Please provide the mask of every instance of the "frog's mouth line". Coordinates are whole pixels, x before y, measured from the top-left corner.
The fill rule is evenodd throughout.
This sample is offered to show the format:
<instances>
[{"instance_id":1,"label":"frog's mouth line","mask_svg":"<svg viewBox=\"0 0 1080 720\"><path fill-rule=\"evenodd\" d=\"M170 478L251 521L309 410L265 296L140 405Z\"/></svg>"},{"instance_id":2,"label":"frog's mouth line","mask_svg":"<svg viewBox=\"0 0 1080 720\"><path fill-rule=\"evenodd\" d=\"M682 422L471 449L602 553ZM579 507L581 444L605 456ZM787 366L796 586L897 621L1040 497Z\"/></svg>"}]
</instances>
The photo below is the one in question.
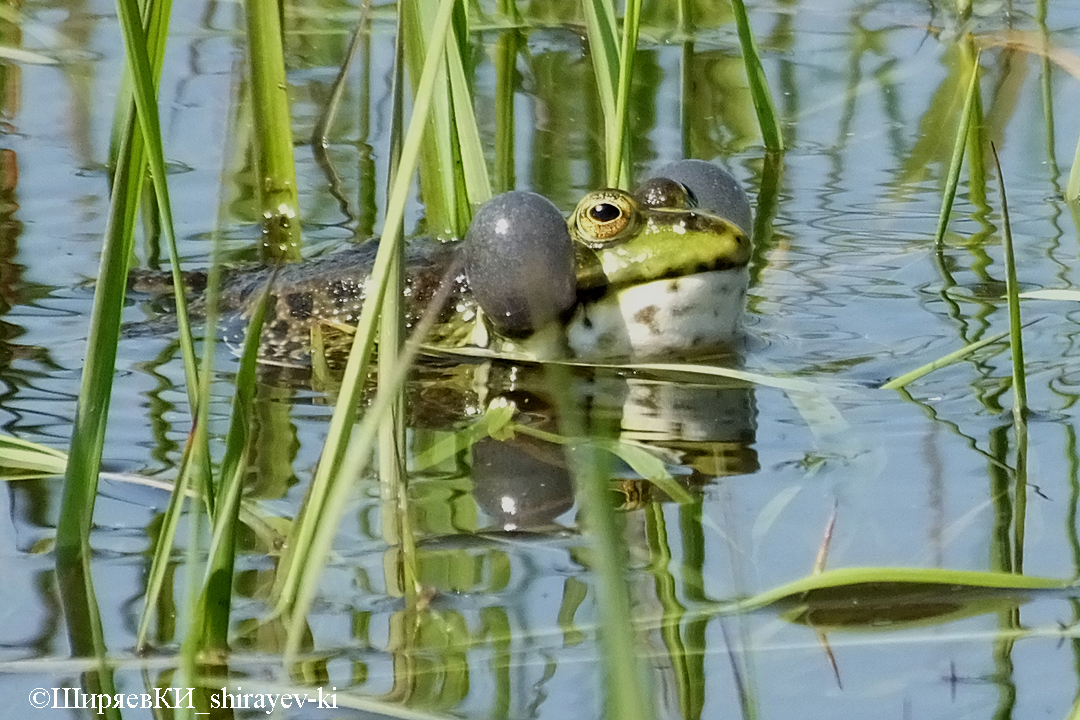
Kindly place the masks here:
<instances>
[{"instance_id":1,"label":"frog's mouth line","mask_svg":"<svg viewBox=\"0 0 1080 720\"><path fill-rule=\"evenodd\" d=\"M621 291L636 286L664 280L674 280L717 271L731 270L745 267L747 263L733 261L729 258L717 258L712 262L700 262L693 266L672 265L666 272L647 279L629 280L617 283L610 282L600 269L599 259L595 258L592 262L596 265L587 267L584 275L579 268L578 304L595 302L608 293Z\"/></svg>"}]
</instances>

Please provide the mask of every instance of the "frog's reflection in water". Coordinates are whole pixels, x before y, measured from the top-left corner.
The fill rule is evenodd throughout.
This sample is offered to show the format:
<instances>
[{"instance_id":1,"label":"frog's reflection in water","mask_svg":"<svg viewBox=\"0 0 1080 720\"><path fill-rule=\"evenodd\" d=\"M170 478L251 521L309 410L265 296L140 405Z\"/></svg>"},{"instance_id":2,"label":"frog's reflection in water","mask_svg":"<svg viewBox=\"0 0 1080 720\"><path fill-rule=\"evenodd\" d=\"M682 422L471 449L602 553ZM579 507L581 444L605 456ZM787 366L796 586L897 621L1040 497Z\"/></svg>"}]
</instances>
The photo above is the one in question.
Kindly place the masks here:
<instances>
[{"instance_id":1,"label":"frog's reflection in water","mask_svg":"<svg viewBox=\"0 0 1080 720\"><path fill-rule=\"evenodd\" d=\"M675 482L693 495L718 477L752 473L760 467L754 447L756 416L753 388L744 384L698 384L629 376L598 370L587 377L579 376L573 388L573 400L588 410L586 419L591 433L627 444L642 445L665 462ZM486 531L542 532L576 520L567 514L574 506L574 493L564 445L518 432L508 439L482 438L471 447L471 478L473 499L487 518ZM515 369L491 373L486 382L499 402L510 402L517 410L515 421L545 433L560 434L560 426L554 404L546 398L542 373L523 373ZM649 481L642 479L625 463L616 459L611 464L613 501L628 511L652 502L669 500L668 494Z\"/></svg>"},{"instance_id":2,"label":"frog's reflection in water","mask_svg":"<svg viewBox=\"0 0 1080 720\"><path fill-rule=\"evenodd\" d=\"M445 363L428 361L418 364L406 391L412 475L410 497L420 508L415 529L425 541L478 532L571 530L575 524L573 483L566 459L567 438L551 394L548 375L543 366L505 363ZM720 477L755 473L760 468L755 447L756 410L753 386L737 381L683 374L675 379L602 368L574 368L564 401L579 408L585 423L584 433L607 447L632 444L661 460L676 483L693 496ZM513 424L525 429L460 442L451 462L418 470L416 461L430 443L454 434L462 436L491 405L501 403L514 407ZM311 375L286 368L265 368L260 396L274 408L290 395L294 406L326 404L333 397L317 391L313 394L300 388L314 384ZM613 502L628 511L653 501L669 502L669 494L634 472L624 461L613 457L610 465ZM295 460L296 434L287 439L270 435L274 425L257 424L253 480L265 486L264 474L279 474L293 464L281 455L287 451ZM424 510L423 505L448 501L456 506L448 514ZM282 491L255 493L265 498L284 495ZM739 364L735 354L725 356L726 365ZM319 430L296 425L302 436ZM368 389L369 400L376 390L374 383Z\"/></svg>"}]
</instances>

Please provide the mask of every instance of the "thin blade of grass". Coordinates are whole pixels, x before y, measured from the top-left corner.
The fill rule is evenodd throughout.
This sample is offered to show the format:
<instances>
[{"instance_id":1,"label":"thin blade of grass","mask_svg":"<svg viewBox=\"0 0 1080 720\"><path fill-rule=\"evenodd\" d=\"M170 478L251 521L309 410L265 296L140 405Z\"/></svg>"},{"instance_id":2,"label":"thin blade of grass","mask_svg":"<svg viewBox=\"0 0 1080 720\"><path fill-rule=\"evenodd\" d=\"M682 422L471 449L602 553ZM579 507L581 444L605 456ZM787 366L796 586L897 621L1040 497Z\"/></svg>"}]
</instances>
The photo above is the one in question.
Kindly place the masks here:
<instances>
[{"instance_id":1,"label":"thin blade of grass","mask_svg":"<svg viewBox=\"0 0 1080 720\"><path fill-rule=\"evenodd\" d=\"M347 480L361 476L370 461L379 430L395 402L428 333L438 317L436 309L442 307L451 286L445 282L431 301L430 306L414 329L389 377L381 378L379 389L374 401L357 427L353 428L344 457L333 483L326 485L323 496L323 511L312 526L310 541L302 558L304 562L298 573L296 597L288 624L285 655L290 658L296 655L305 628L304 619L313 601L318 579L326 562L332 543L344 514L351 485ZM415 582L418 575L415 567L406 567L406 580ZM403 553L403 562L415 561L415 551L411 554ZM411 542L412 538L403 534L400 539L405 543ZM311 517L306 512L302 522L308 523ZM402 533L409 532L408 525L401 528ZM407 134L406 149L411 140ZM412 592L420 589L414 585Z\"/></svg>"},{"instance_id":2,"label":"thin blade of grass","mask_svg":"<svg viewBox=\"0 0 1080 720\"><path fill-rule=\"evenodd\" d=\"M228 213L230 198L223 192L217 208L217 220L212 236L213 254L205 288L206 324L201 370L197 389L193 424L182 458L177 479L173 487L152 558L143 611L137 634L137 647L142 651L147 649L149 628L153 609L157 607L168 567L172 561L173 545L185 498L189 495L202 498L209 518L217 515L217 494L210 467L209 442L209 424L210 390L217 336L223 253L221 231ZM188 550L191 608L197 607L198 584L194 574L194 554L198 546L194 539L198 537L198 513L193 513L191 540ZM220 175L222 188L226 186L232 163L230 150L244 144L240 133L234 132L227 135L227 146ZM238 86L233 94L235 104L231 111L234 117L241 118L250 107L250 95ZM247 374L237 374L236 391L250 393L255 378ZM243 128L246 124L238 121L233 127ZM193 656L197 648L189 650Z\"/></svg>"},{"instance_id":3,"label":"thin blade of grass","mask_svg":"<svg viewBox=\"0 0 1080 720\"><path fill-rule=\"evenodd\" d=\"M196 618L196 628L192 634L201 637L201 649L227 649L232 582L235 558L235 542L241 494L251 448L249 442L256 371L263 324L276 273L273 273L257 304L249 324L236 380L229 428L226 435L225 449L220 468L222 482L215 511L207 572L199 605L201 611Z\"/></svg>"},{"instance_id":4,"label":"thin blade of grass","mask_svg":"<svg viewBox=\"0 0 1080 720\"><path fill-rule=\"evenodd\" d=\"M0 45L0 59L8 60L14 63L25 65L57 65L60 61L57 59L39 52L32 51L7 45Z\"/></svg>"},{"instance_id":5,"label":"thin blade of grass","mask_svg":"<svg viewBox=\"0 0 1080 720\"><path fill-rule=\"evenodd\" d=\"M440 60L432 92L428 125L421 145L420 176L421 193L424 203L428 231L435 235L460 235L464 227L462 212L464 203L460 204L456 194L458 154L453 137L454 131L453 107L449 98L449 85L445 71L444 60ZM417 0L407 0L398 7L404 30L405 54L415 95L420 93L418 72L421 76L427 59L432 53L427 49L440 48L435 54L444 59L443 42L435 43L433 23L436 4Z\"/></svg>"},{"instance_id":6,"label":"thin blade of grass","mask_svg":"<svg viewBox=\"0 0 1080 720\"><path fill-rule=\"evenodd\" d=\"M81 387L66 471L61 513L57 529L57 557L70 557L81 552L91 525L106 423L111 394L121 315L126 289L127 266L133 247L135 218L142 181L145 152L151 157L151 172L162 180L154 188L166 201L162 213L168 210L163 159L154 100L155 88L148 51L158 57L164 49L155 35L155 44L148 47L137 9L131 0L120 0L118 7L125 39L126 58L133 77L140 132L135 132L132 120L121 144L120 162L114 178L109 217L96 286ZM177 314L190 394L194 377L193 359L194 354L178 270L174 267L174 278L178 295ZM167 18L169 3L164 1L162 11ZM171 233L171 215L167 224Z\"/></svg>"},{"instance_id":7,"label":"thin blade of grass","mask_svg":"<svg viewBox=\"0 0 1080 720\"><path fill-rule=\"evenodd\" d=\"M136 0L118 0L118 10L124 35L127 66L132 76L136 114L145 146L156 198L161 216L162 228L170 256L180 344L183 358L190 406L195 407L195 390L198 386L194 348L188 316L186 295L182 278L167 183L167 177L156 97L156 88L147 51L147 38L139 21ZM166 18L171 0L161 0Z\"/></svg>"},{"instance_id":8,"label":"thin blade of grass","mask_svg":"<svg viewBox=\"0 0 1080 720\"><path fill-rule=\"evenodd\" d=\"M149 44L149 54L151 58L155 82L159 82L164 56L160 49L165 47L169 26L170 2L147 2L142 6L143 24ZM130 69L125 66L122 75L110 140L110 167L114 172L120 160L119 153L122 137L134 117L135 107L132 86L133 79ZM146 169L144 163L139 169L140 178Z\"/></svg>"},{"instance_id":9,"label":"thin blade of grass","mask_svg":"<svg viewBox=\"0 0 1080 720\"><path fill-rule=\"evenodd\" d=\"M614 187L629 188L631 163L629 138L627 133L630 95L633 77L634 58L636 54L641 14L641 0L627 0L623 20L623 33L619 53L619 68L613 138L609 138L607 144L607 168L608 184Z\"/></svg>"},{"instance_id":10,"label":"thin blade of grass","mask_svg":"<svg viewBox=\"0 0 1080 720\"><path fill-rule=\"evenodd\" d=\"M1010 346L1012 359L1014 404L1013 409L1014 428L1017 449L1013 511L1013 527L1014 531L1012 569L1016 573L1022 573L1026 528L1026 512L1027 480L1026 461L1028 441L1026 375L1022 337L1022 321L1020 311L1019 290L1005 183L996 146L991 142L991 148L997 171L1001 204L1004 255L1006 268L1006 291L1010 323Z\"/></svg>"},{"instance_id":11,"label":"thin blade of grass","mask_svg":"<svg viewBox=\"0 0 1080 720\"><path fill-rule=\"evenodd\" d=\"M0 467L8 469L31 471L46 475L63 475L67 464L67 455L61 451L18 438L6 435L0 435Z\"/></svg>"},{"instance_id":12,"label":"thin blade of grass","mask_svg":"<svg viewBox=\"0 0 1080 720\"><path fill-rule=\"evenodd\" d=\"M893 390L903 388L912 382L934 371L951 365L967 357L977 351L987 346L998 342L1004 339L1010 334L1008 330L969 344L938 359L897 377L883 384L880 388Z\"/></svg>"},{"instance_id":13,"label":"thin blade of grass","mask_svg":"<svg viewBox=\"0 0 1080 720\"><path fill-rule=\"evenodd\" d=\"M793 377L786 377L722 367L687 363L630 363L618 364L581 361L553 360L539 361L534 357L508 352L496 353L487 349L470 347L446 348L424 345L424 352L437 356L498 359L519 364L534 365L546 365L614 370L631 372L637 371L668 376L723 378L784 390L818 392L830 389L830 386Z\"/></svg>"},{"instance_id":14,"label":"thin blade of grass","mask_svg":"<svg viewBox=\"0 0 1080 720\"><path fill-rule=\"evenodd\" d=\"M80 683L84 692L99 695L115 696L116 692L113 667L105 642L103 625L94 589L89 556L84 554L69 561L58 556L57 569L57 585L64 618L67 627L72 656L93 658L95 669L82 674ZM99 707L97 713L107 720L121 720L121 714L116 705L110 704L103 709Z\"/></svg>"},{"instance_id":15,"label":"thin blade of grass","mask_svg":"<svg viewBox=\"0 0 1080 720\"><path fill-rule=\"evenodd\" d=\"M620 54L614 3L610 0L586 0L582 3L586 22L586 29L604 124L606 170L607 174L606 182L610 187L618 184L618 158L622 153L624 139L618 136L616 130L618 111Z\"/></svg>"},{"instance_id":16,"label":"thin blade of grass","mask_svg":"<svg viewBox=\"0 0 1080 720\"><path fill-rule=\"evenodd\" d=\"M348 85L349 72L361 43L362 36L371 29L367 27L371 6L371 0L363 0L360 5L358 18L342 63L332 86L330 96L312 131L312 144L316 149L320 148L324 149L328 147L330 128L336 119L342 98Z\"/></svg>"},{"instance_id":17,"label":"thin blade of grass","mask_svg":"<svg viewBox=\"0 0 1080 720\"><path fill-rule=\"evenodd\" d=\"M399 545L404 566L400 572L407 601L411 604L418 595L419 585L416 572L415 551L407 510L407 476L405 470L406 433L404 424L405 404L401 391L395 393L387 411L380 422L378 438L378 467L383 501L380 505L383 536L389 546ZM388 270L388 278L379 325L379 349L377 359L378 378L382 387L388 387L397 369L405 335L405 315L403 305L403 289L405 284L404 247L399 243ZM395 79L393 97L388 186L387 193L391 192L401 157L404 116L404 42L402 38L403 22L399 16L395 46ZM456 43L448 36L448 48ZM399 232L404 235L404 227L399 227Z\"/></svg>"},{"instance_id":18,"label":"thin blade of grass","mask_svg":"<svg viewBox=\"0 0 1080 720\"><path fill-rule=\"evenodd\" d=\"M149 649L148 637L154 612L163 587L169 564L171 560L175 536L185 501L188 496L191 485L193 451L200 441L194 430L189 436L183 452L177 478L170 495L169 503L163 516L161 526L157 536L146 583L143 609L137 630L136 643L137 651L141 653Z\"/></svg>"},{"instance_id":19,"label":"thin blade of grass","mask_svg":"<svg viewBox=\"0 0 1080 720\"><path fill-rule=\"evenodd\" d=\"M1014 252L1005 186L996 147L991 144L997 171L1002 205L1003 237L1003 245L1006 270L1006 293L1009 313L1010 329L1010 345L1012 357L1014 402L1014 415L1021 420L1027 415L1026 377L1022 339L1022 322Z\"/></svg>"},{"instance_id":20,"label":"thin blade of grass","mask_svg":"<svg viewBox=\"0 0 1080 720\"><path fill-rule=\"evenodd\" d=\"M743 0L731 0L733 10L751 95L766 148L772 151L782 151L784 146L780 125L766 77Z\"/></svg>"},{"instance_id":21,"label":"thin blade of grass","mask_svg":"<svg viewBox=\"0 0 1080 720\"><path fill-rule=\"evenodd\" d=\"M982 54L976 54L961 116L957 131L952 154L935 237L935 245L941 247L943 243L958 185L971 123L980 73L980 66L979 61Z\"/></svg>"},{"instance_id":22,"label":"thin blade of grass","mask_svg":"<svg viewBox=\"0 0 1080 720\"><path fill-rule=\"evenodd\" d=\"M1071 168L1066 191L1066 200L1072 203L1080 202L1080 139L1078 139L1077 146L1074 156L1074 160Z\"/></svg>"},{"instance_id":23,"label":"thin blade of grass","mask_svg":"<svg viewBox=\"0 0 1080 720\"><path fill-rule=\"evenodd\" d=\"M601 105L605 118L614 118L617 106L617 96L619 57L616 17L613 3L608 0L586 0L583 4L590 54L592 59Z\"/></svg>"},{"instance_id":24,"label":"thin blade of grass","mask_svg":"<svg viewBox=\"0 0 1080 720\"><path fill-rule=\"evenodd\" d=\"M1045 289L1025 292L1018 295L1019 298L1032 299L1055 300L1080 301L1080 291L1068 289Z\"/></svg>"},{"instance_id":25,"label":"thin blade of grass","mask_svg":"<svg viewBox=\"0 0 1080 720\"><path fill-rule=\"evenodd\" d=\"M305 563L299 561L313 554L314 535L321 522L331 489L338 478L349 443L374 341L374 331L389 275L390 264L401 240L400 230L412 176L415 171L442 58L442 50L447 38L455 0L440 0L431 40L432 47L440 48L425 59L404 144L388 202L383 237L380 243L344 374L341 388L317 471L312 483L304 515L295 527L278 575L276 588L278 612L285 612L296 604Z\"/></svg>"},{"instance_id":26,"label":"thin blade of grass","mask_svg":"<svg viewBox=\"0 0 1080 720\"><path fill-rule=\"evenodd\" d=\"M465 428L447 435L428 446L424 451L413 456L411 462L412 466L419 472L434 467L455 456L461 451L470 447L481 439L497 436L511 423L515 410L513 404L493 402L479 419Z\"/></svg>"},{"instance_id":27,"label":"thin blade of grass","mask_svg":"<svg viewBox=\"0 0 1080 720\"><path fill-rule=\"evenodd\" d=\"M458 140L465 194L470 206L469 218L462 218L462 226L459 231L465 229L471 221L471 211L491 198L491 186L483 147L472 103L472 99L462 60L456 29L452 25L446 44L446 55L450 86L450 97Z\"/></svg>"},{"instance_id":28,"label":"thin blade of grass","mask_svg":"<svg viewBox=\"0 0 1080 720\"><path fill-rule=\"evenodd\" d=\"M861 586L890 584L898 587L915 586L940 589L944 592L956 592L956 588L979 588L1003 590L1050 590L1070 587L1068 582L1052 578L1019 575L1014 573L952 570L935 568L877 567L857 567L828 570L813 574L735 603L719 603L714 609L722 613L753 611L788 601L803 602L810 593L840 589L857 589Z\"/></svg>"},{"instance_id":29,"label":"thin blade of grass","mask_svg":"<svg viewBox=\"0 0 1080 720\"><path fill-rule=\"evenodd\" d=\"M246 0L245 5L251 84L253 97L259 192L262 215L263 239L261 250L264 259L275 261L295 261L300 259L301 236L298 198L289 99L282 44L279 3L262 0Z\"/></svg>"},{"instance_id":30,"label":"thin blade of grass","mask_svg":"<svg viewBox=\"0 0 1080 720\"><path fill-rule=\"evenodd\" d=\"M495 151L495 191L506 192L515 188L515 136L514 93L517 74L516 66L518 55L523 44L523 38L520 30L514 28L503 31L496 45L495 69L496 73L495 106L496 110Z\"/></svg>"},{"instance_id":31,"label":"thin blade of grass","mask_svg":"<svg viewBox=\"0 0 1080 720\"><path fill-rule=\"evenodd\" d=\"M512 422L505 430L511 433L518 432L544 441L569 447L587 445L593 448L602 450L620 459L644 479L655 485L673 500L681 504L692 503L696 501L690 493L676 482L655 449L640 443L612 438L594 437L568 437Z\"/></svg>"}]
</instances>

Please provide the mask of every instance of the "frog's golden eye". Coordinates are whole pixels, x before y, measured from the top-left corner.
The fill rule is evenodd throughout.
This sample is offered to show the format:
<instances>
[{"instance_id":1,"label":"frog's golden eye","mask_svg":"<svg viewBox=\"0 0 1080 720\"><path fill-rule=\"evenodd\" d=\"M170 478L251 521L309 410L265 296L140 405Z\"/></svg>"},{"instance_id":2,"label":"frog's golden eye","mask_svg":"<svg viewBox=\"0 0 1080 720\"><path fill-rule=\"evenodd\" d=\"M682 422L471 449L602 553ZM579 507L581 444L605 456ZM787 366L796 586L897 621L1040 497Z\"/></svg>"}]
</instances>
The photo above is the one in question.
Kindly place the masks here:
<instances>
[{"instance_id":1,"label":"frog's golden eye","mask_svg":"<svg viewBox=\"0 0 1080 720\"><path fill-rule=\"evenodd\" d=\"M588 245L595 247L605 245L623 240L633 235L640 225L640 209L634 197L624 191L610 189L595 192L588 195L579 203L571 219L571 230L574 237Z\"/></svg>"}]
</instances>

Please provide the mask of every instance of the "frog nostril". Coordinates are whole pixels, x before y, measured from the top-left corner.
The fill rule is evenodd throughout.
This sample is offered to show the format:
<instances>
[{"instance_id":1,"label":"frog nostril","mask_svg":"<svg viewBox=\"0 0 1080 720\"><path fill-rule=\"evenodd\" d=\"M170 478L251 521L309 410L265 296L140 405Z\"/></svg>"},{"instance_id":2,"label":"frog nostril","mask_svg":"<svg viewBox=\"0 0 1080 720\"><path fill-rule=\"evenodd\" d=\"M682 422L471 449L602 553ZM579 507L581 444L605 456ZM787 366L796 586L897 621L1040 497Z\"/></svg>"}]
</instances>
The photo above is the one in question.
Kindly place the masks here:
<instances>
[{"instance_id":1,"label":"frog nostril","mask_svg":"<svg viewBox=\"0 0 1080 720\"><path fill-rule=\"evenodd\" d=\"M618 218L621 214L619 208L610 203L600 203L590 208L589 212L592 218L599 222L610 222Z\"/></svg>"}]
</instances>

